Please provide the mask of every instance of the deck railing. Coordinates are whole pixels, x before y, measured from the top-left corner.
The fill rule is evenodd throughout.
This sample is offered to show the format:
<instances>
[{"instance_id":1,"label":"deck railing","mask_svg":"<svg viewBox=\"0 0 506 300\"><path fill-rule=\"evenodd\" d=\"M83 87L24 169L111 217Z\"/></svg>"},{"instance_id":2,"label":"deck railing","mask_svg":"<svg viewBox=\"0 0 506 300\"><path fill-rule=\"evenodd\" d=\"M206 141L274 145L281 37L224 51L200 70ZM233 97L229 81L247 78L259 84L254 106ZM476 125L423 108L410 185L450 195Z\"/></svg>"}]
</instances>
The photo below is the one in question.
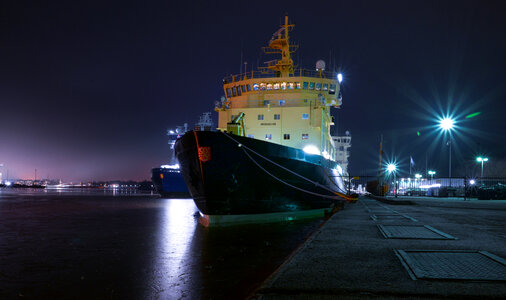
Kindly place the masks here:
<instances>
[{"instance_id":1,"label":"deck railing","mask_svg":"<svg viewBox=\"0 0 506 300\"><path fill-rule=\"evenodd\" d=\"M279 73L269 70L262 71L256 70L252 70L239 74L227 76L224 79L224 83L230 83L240 81L245 79L264 78L273 78L280 77ZM337 79L337 72L324 71L320 71L298 68L300 69L295 69L293 74L290 74L290 77L309 77L316 78Z\"/></svg>"}]
</instances>

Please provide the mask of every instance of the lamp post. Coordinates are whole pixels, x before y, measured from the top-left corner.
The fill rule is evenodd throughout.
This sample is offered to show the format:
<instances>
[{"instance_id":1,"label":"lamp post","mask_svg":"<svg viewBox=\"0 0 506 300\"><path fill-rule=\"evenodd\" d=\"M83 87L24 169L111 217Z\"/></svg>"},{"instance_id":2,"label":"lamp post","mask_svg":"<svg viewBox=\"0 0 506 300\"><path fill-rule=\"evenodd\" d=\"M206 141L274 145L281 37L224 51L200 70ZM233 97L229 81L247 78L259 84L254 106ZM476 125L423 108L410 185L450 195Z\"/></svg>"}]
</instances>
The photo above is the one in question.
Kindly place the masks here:
<instances>
[{"instance_id":1,"label":"lamp post","mask_svg":"<svg viewBox=\"0 0 506 300\"><path fill-rule=\"evenodd\" d=\"M431 177L431 182L432 184L433 176L437 173L435 171L429 170L428 173Z\"/></svg>"},{"instance_id":2,"label":"lamp post","mask_svg":"<svg viewBox=\"0 0 506 300\"><path fill-rule=\"evenodd\" d=\"M451 188L451 144L452 146L451 137L451 131L454 127L454 120L449 117L445 117L440 120L439 125L440 129L444 132L448 132L449 134L449 139L447 142L447 146L449 146L449 170L450 186Z\"/></svg>"},{"instance_id":3,"label":"lamp post","mask_svg":"<svg viewBox=\"0 0 506 300\"><path fill-rule=\"evenodd\" d=\"M481 162L481 181L483 185L483 174L484 166L484 162L487 162L488 160L488 158L484 157L480 157L482 156L476 158L477 163L478 162Z\"/></svg>"},{"instance_id":4,"label":"lamp post","mask_svg":"<svg viewBox=\"0 0 506 300\"><path fill-rule=\"evenodd\" d=\"M392 163L389 163L387 166L387 170L389 175L394 174L394 192L396 199L397 197L397 189L396 178L395 173L397 169L396 165Z\"/></svg>"}]
</instances>

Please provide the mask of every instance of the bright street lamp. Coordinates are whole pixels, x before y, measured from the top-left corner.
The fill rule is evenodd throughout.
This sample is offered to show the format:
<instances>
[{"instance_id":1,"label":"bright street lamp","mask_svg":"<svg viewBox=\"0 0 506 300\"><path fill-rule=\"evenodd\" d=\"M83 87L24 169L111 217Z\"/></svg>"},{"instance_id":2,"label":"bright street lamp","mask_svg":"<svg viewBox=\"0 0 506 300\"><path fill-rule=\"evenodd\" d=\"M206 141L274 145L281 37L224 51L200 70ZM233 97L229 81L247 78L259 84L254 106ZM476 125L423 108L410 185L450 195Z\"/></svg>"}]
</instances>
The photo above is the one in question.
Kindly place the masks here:
<instances>
[{"instance_id":1,"label":"bright street lamp","mask_svg":"<svg viewBox=\"0 0 506 300\"><path fill-rule=\"evenodd\" d=\"M430 170L429 169L428 174L431 175L431 180L433 180L433 176L437 173L434 171Z\"/></svg>"},{"instance_id":2,"label":"bright street lamp","mask_svg":"<svg viewBox=\"0 0 506 300\"><path fill-rule=\"evenodd\" d=\"M444 132L449 132L449 134L454 127L454 125L455 121L451 118L449 117L445 117L441 119L440 118L439 125L440 129ZM449 169L450 187L451 185L451 139L451 135L447 143L447 146L449 146Z\"/></svg>"},{"instance_id":3,"label":"bright street lamp","mask_svg":"<svg viewBox=\"0 0 506 300\"><path fill-rule=\"evenodd\" d=\"M481 162L481 176L483 179L483 166L485 161L486 163L489 159L485 157L480 157L482 156L476 158L477 163L478 162Z\"/></svg>"},{"instance_id":4,"label":"bright street lamp","mask_svg":"<svg viewBox=\"0 0 506 300\"><path fill-rule=\"evenodd\" d=\"M395 164L391 163L390 162L387 166L387 170L389 174L396 171L396 169L397 169Z\"/></svg>"}]
</instances>

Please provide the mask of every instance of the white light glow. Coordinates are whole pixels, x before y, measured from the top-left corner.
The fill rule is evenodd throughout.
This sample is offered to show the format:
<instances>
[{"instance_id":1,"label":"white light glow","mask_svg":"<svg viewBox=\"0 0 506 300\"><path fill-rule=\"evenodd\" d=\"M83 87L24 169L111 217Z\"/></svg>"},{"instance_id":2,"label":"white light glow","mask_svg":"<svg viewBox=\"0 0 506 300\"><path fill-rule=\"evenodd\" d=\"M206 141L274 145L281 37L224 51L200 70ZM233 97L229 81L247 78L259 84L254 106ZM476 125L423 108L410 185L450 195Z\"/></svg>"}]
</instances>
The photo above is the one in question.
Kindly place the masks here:
<instances>
[{"instance_id":1,"label":"white light glow","mask_svg":"<svg viewBox=\"0 0 506 300\"><path fill-rule=\"evenodd\" d=\"M13 184L9 181L6 181L5 184L6 186L10 186Z\"/></svg>"},{"instance_id":2,"label":"white light glow","mask_svg":"<svg viewBox=\"0 0 506 300\"><path fill-rule=\"evenodd\" d=\"M312 145L308 145L304 147L303 150L305 153L312 154L320 155L321 154L319 150L316 146Z\"/></svg>"},{"instance_id":3,"label":"white light glow","mask_svg":"<svg viewBox=\"0 0 506 300\"><path fill-rule=\"evenodd\" d=\"M174 130L170 130L170 132L169 130L170 134L174 134L175 133Z\"/></svg>"},{"instance_id":4,"label":"white light glow","mask_svg":"<svg viewBox=\"0 0 506 300\"><path fill-rule=\"evenodd\" d=\"M419 178L418 179L422 177L422 175L418 173L416 175L415 173L415 178Z\"/></svg>"},{"instance_id":5,"label":"white light glow","mask_svg":"<svg viewBox=\"0 0 506 300\"><path fill-rule=\"evenodd\" d=\"M473 179L472 179L468 182L472 185L473 185L477 182Z\"/></svg>"},{"instance_id":6,"label":"white light glow","mask_svg":"<svg viewBox=\"0 0 506 300\"><path fill-rule=\"evenodd\" d=\"M337 73L337 78L339 83L341 83L343 80L343 76L340 72L338 75Z\"/></svg>"},{"instance_id":7,"label":"white light glow","mask_svg":"<svg viewBox=\"0 0 506 300\"><path fill-rule=\"evenodd\" d=\"M391 163L387 165L387 171L390 173L396 171L396 165Z\"/></svg>"},{"instance_id":8,"label":"white light glow","mask_svg":"<svg viewBox=\"0 0 506 300\"><path fill-rule=\"evenodd\" d=\"M325 159L330 159L330 155L325 151L324 150L322 154Z\"/></svg>"},{"instance_id":9,"label":"white light glow","mask_svg":"<svg viewBox=\"0 0 506 300\"><path fill-rule=\"evenodd\" d=\"M173 165L162 165L161 168L168 169L180 169L180 168L179 164L175 164Z\"/></svg>"},{"instance_id":10,"label":"white light glow","mask_svg":"<svg viewBox=\"0 0 506 300\"><path fill-rule=\"evenodd\" d=\"M418 187L425 189L436 187L440 187L442 185L438 183L438 184L425 185L421 185Z\"/></svg>"},{"instance_id":11,"label":"white light glow","mask_svg":"<svg viewBox=\"0 0 506 300\"><path fill-rule=\"evenodd\" d=\"M451 130L453 128L454 124L454 120L448 117L446 117L441 120L440 121L440 128L444 130L445 131Z\"/></svg>"}]
</instances>

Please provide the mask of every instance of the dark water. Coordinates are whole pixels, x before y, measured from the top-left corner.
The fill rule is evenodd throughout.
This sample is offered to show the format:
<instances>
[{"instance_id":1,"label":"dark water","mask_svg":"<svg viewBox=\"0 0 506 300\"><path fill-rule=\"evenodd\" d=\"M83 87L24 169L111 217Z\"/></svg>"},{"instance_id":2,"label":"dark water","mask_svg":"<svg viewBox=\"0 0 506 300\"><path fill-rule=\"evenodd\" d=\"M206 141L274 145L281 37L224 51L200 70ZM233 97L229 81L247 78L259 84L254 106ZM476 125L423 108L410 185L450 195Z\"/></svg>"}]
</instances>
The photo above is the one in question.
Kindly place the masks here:
<instances>
[{"instance_id":1,"label":"dark water","mask_svg":"<svg viewBox=\"0 0 506 300\"><path fill-rule=\"evenodd\" d=\"M246 297L268 276L322 223L322 219L292 223L249 225L207 228L201 226L195 216L197 209L191 199L161 199L157 196L146 194L133 194L127 191L54 191L0 189L0 299L26 298L73 299L238 299Z\"/></svg>"}]
</instances>

